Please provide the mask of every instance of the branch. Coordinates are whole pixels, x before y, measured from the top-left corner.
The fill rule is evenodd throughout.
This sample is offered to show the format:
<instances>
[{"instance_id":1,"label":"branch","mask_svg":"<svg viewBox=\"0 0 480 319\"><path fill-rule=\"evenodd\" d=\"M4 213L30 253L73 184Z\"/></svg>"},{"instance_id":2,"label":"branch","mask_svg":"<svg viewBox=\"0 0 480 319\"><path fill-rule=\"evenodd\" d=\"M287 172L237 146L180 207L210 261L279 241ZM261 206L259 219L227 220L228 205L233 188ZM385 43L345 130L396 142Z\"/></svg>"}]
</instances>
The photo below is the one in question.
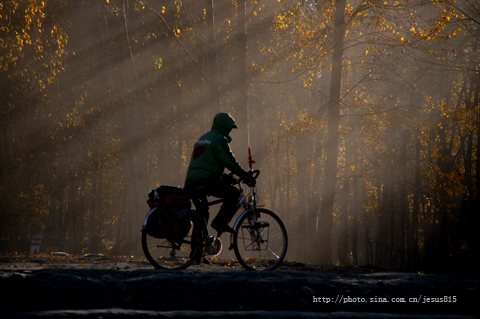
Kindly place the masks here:
<instances>
[{"instance_id":1,"label":"branch","mask_svg":"<svg viewBox=\"0 0 480 319\"><path fill-rule=\"evenodd\" d=\"M452 3L451 1L447 0L446 1L446 2L459 11L463 14L469 19L472 21L473 21L478 25L480 25L480 21L478 21L463 10L458 6L457 7L456 3ZM472 8L476 8L473 5L472 3Z\"/></svg>"},{"instance_id":2,"label":"branch","mask_svg":"<svg viewBox=\"0 0 480 319\"><path fill-rule=\"evenodd\" d=\"M369 0L365 0L360 3L352 14L346 22L346 26L350 25L350 24L359 13L369 8L371 6L366 6L366 4L370 2Z\"/></svg>"},{"instance_id":3,"label":"branch","mask_svg":"<svg viewBox=\"0 0 480 319\"><path fill-rule=\"evenodd\" d=\"M206 80L207 76L203 73L201 69L183 43L180 41L175 32L168 24L165 18L157 11L150 6L144 1L140 0L135 0L138 4L144 6L149 10L157 15L163 22L172 35L174 36L176 40L181 46L191 61L195 66L201 76L201 80L206 83Z\"/></svg>"}]
</instances>

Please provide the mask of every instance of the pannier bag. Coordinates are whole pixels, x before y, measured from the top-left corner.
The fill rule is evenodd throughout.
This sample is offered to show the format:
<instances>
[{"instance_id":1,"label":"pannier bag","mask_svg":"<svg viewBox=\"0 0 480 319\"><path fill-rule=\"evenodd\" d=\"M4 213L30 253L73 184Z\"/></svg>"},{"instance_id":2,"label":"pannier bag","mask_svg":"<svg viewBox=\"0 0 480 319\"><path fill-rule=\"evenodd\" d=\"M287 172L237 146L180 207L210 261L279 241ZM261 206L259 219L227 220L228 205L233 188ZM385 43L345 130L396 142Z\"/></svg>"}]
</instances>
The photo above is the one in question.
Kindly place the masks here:
<instances>
[{"instance_id":1,"label":"pannier bag","mask_svg":"<svg viewBox=\"0 0 480 319\"><path fill-rule=\"evenodd\" d=\"M185 190L180 188L169 186L161 186L153 190L148 194L149 200L148 198L147 202L151 208L160 204L162 204L170 208L178 207L179 208L191 208L191 203L190 198Z\"/></svg>"},{"instance_id":2,"label":"pannier bag","mask_svg":"<svg viewBox=\"0 0 480 319\"><path fill-rule=\"evenodd\" d=\"M181 239L187 236L191 226L190 218L191 210L191 202L189 197L183 189L169 186L162 186L149 193L147 202L151 208L158 206L158 208L151 214L147 223L147 234L156 238Z\"/></svg>"}]
</instances>

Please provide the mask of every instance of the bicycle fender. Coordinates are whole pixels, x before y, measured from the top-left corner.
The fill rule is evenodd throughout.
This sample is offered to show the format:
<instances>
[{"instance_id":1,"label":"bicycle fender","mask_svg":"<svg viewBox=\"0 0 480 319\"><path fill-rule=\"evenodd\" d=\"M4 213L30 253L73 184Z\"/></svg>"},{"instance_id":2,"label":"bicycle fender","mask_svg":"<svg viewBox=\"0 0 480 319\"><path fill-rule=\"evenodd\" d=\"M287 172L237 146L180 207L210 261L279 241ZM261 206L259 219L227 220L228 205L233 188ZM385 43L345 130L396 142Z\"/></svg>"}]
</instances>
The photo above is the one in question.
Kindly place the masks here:
<instances>
[{"instance_id":1,"label":"bicycle fender","mask_svg":"<svg viewBox=\"0 0 480 319\"><path fill-rule=\"evenodd\" d=\"M233 229L237 229L240 220L245 214L249 212L249 210L246 210L240 214L238 218L237 218L233 227ZM233 243L234 233L231 233L230 236L230 245L228 249L231 250L233 249Z\"/></svg>"},{"instance_id":2,"label":"bicycle fender","mask_svg":"<svg viewBox=\"0 0 480 319\"><path fill-rule=\"evenodd\" d=\"M250 211L248 210L246 210L240 214L238 218L237 218L233 227L233 229L237 229L240 219L247 213ZM232 243L233 241L233 232L231 235Z\"/></svg>"},{"instance_id":3,"label":"bicycle fender","mask_svg":"<svg viewBox=\"0 0 480 319\"><path fill-rule=\"evenodd\" d=\"M147 214L143 223L143 225L140 231L141 232L146 228L148 220L151 214L157 209L159 208L157 207L155 207L151 209Z\"/></svg>"}]
</instances>

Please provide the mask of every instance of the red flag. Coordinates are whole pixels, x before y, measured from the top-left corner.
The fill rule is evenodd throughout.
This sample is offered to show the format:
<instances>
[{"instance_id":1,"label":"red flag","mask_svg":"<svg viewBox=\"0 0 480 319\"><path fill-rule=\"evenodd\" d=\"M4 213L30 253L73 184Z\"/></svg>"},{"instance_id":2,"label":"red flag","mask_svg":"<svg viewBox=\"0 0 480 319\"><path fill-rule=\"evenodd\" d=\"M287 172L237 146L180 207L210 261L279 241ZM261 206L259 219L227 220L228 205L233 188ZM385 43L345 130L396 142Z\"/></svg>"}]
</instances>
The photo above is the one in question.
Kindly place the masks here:
<instances>
[{"instance_id":1,"label":"red flag","mask_svg":"<svg viewBox=\"0 0 480 319\"><path fill-rule=\"evenodd\" d=\"M248 156L250 171L252 168L252 164L255 164L255 161L253 161L250 148L249 146L248 150L249 158Z\"/></svg>"}]
</instances>

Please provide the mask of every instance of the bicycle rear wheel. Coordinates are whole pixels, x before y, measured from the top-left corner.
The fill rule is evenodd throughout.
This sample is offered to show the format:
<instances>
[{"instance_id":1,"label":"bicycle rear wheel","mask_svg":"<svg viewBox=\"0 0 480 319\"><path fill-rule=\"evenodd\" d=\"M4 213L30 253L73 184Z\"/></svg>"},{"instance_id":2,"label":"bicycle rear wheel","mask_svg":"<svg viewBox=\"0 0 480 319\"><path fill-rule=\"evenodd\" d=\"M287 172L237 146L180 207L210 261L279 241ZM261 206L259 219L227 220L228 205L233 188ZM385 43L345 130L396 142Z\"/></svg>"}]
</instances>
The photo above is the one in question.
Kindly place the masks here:
<instances>
[{"instance_id":1,"label":"bicycle rear wheel","mask_svg":"<svg viewBox=\"0 0 480 319\"><path fill-rule=\"evenodd\" d=\"M147 259L156 269L185 269L193 263L195 257L203 247L202 245L193 245L196 247L192 250L191 242L202 237L196 235L199 228L194 224L186 237L180 240L170 240L163 238L156 238L148 235L146 230L142 230L142 248Z\"/></svg>"},{"instance_id":2,"label":"bicycle rear wheel","mask_svg":"<svg viewBox=\"0 0 480 319\"><path fill-rule=\"evenodd\" d=\"M235 254L238 260L243 267L248 270L274 270L279 266L285 257L287 250L288 242L287 233L284 224L276 214L266 209L257 209L256 213L258 217L255 223L253 219L253 214L246 214L239 220L233 236L233 242Z\"/></svg>"}]
</instances>

